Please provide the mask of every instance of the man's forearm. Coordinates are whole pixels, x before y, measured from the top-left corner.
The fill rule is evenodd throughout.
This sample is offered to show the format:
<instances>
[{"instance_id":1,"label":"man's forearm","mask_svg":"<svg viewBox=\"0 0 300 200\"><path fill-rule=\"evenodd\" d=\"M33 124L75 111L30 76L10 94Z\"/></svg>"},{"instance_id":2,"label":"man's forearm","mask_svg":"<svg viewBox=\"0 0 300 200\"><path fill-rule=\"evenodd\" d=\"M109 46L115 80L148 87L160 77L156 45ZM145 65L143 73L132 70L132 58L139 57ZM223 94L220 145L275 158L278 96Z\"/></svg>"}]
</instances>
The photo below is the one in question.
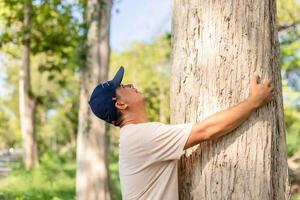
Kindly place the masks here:
<instances>
[{"instance_id":1,"label":"man's forearm","mask_svg":"<svg viewBox=\"0 0 300 200\"><path fill-rule=\"evenodd\" d=\"M219 137L228 133L237 127L250 116L252 112L254 112L257 108L257 107L249 98L234 106L224 110L216 113L205 119L207 126L208 124L206 133L209 134L205 137L208 139L214 139Z\"/></svg>"},{"instance_id":2,"label":"man's forearm","mask_svg":"<svg viewBox=\"0 0 300 200\"><path fill-rule=\"evenodd\" d=\"M266 80L262 83L258 84L258 75L254 75L251 79L249 97L245 100L234 106L214 114L199 122L195 123L192 128L191 133L186 144L185 145L184 149L191 147L204 141L217 138L226 134L230 132L237 127L243 122L258 108L265 105L269 102L274 99L273 88L271 84L271 80Z\"/></svg>"}]
</instances>

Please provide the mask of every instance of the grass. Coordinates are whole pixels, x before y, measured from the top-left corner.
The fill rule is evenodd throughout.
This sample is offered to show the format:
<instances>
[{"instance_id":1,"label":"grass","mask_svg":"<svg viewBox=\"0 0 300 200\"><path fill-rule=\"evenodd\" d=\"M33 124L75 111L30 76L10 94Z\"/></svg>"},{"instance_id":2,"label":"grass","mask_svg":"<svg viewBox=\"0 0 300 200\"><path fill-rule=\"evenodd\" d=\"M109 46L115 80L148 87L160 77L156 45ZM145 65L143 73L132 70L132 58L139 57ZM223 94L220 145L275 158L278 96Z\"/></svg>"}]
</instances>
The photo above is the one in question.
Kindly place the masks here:
<instances>
[{"instance_id":1,"label":"grass","mask_svg":"<svg viewBox=\"0 0 300 200\"><path fill-rule=\"evenodd\" d=\"M75 199L75 160L64 156L53 153L47 153L42 156L41 160L40 167L30 171L26 171L20 162L15 164L11 172L4 178L0 180L0 200L66 200L70 200Z\"/></svg>"},{"instance_id":2,"label":"grass","mask_svg":"<svg viewBox=\"0 0 300 200\"><path fill-rule=\"evenodd\" d=\"M55 152L48 152L42 155L41 160L40 167L36 169L28 171L24 170L21 162L14 164L12 171L4 178L0 180L0 200L71 200L75 199L75 173L76 167L75 158L68 155L60 155ZM109 165L111 185L114 192L114 196L118 199L121 199L121 191L119 179L118 160L118 148L112 148L109 153ZM300 198L299 194L293 194L291 200L299 200Z\"/></svg>"},{"instance_id":3,"label":"grass","mask_svg":"<svg viewBox=\"0 0 300 200\"><path fill-rule=\"evenodd\" d=\"M47 152L41 156L39 168L28 171L25 171L21 161L16 163L12 167L12 171L7 176L0 180L0 200L71 200L75 199L75 185L76 167L75 158L68 155L61 155L56 152ZM118 148L112 148L109 153L109 164L111 185L114 193L113 195L118 199L121 199L121 191L119 179L118 160Z\"/></svg>"},{"instance_id":4,"label":"grass","mask_svg":"<svg viewBox=\"0 0 300 200\"><path fill-rule=\"evenodd\" d=\"M122 199L121 193L121 189L120 185L119 176L118 159L119 153L117 148L112 148L109 153L109 167L110 179L112 187L113 192L115 197L118 199Z\"/></svg>"}]
</instances>

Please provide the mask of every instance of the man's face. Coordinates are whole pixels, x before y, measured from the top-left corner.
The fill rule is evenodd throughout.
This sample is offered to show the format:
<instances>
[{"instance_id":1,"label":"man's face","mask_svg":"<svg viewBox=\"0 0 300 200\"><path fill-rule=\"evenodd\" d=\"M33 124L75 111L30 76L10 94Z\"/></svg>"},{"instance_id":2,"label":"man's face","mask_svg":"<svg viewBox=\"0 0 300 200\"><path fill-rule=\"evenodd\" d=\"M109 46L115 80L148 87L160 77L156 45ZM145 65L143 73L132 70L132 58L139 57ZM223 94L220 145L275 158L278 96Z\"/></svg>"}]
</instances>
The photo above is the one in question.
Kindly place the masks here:
<instances>
[{"instance_id":1,"label":"man's face","mask_svg":"<svg viewBox=\"0 0 300 200\"><path fill-rule=\"evenodd\" d=\"M116 89L116 93L120 100L129 106L129 107L134 106L138 106L142 104L143 106L145 98L143 94L136 89L132 84L128 84L124 85L122 84Z\"/></svg>"}]
</instances>

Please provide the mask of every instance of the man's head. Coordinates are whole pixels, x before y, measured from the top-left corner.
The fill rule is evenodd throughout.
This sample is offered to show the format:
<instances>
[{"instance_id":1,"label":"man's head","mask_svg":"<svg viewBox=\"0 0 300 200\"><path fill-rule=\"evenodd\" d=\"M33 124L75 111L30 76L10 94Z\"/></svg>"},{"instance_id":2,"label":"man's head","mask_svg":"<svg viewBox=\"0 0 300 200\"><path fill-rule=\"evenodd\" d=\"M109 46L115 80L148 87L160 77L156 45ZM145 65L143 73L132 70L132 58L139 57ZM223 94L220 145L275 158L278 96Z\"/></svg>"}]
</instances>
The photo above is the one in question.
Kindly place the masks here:
<instances>
[{"instance_id":1,"label":"man's head","mask_svg":"<svg viewBox=\"0 0 300 200\"><path fill-rule=\"evenodd\" d=\"M116 97L112 98L117 102L115 102L115 106L120 114L125 115L125 114L134 112L143 108L144 108L145 98L143 94L136 89L133 85L134 84L129 84L125 85L121 84L120 85L116 90Z\"/></svg>"},{"instance_id":2,"label":"man's head","mask_svg":"<svg viewBox=\"0 0 300 200\"><path fill-rule=\"evenodd\" d=\"M126 116L132 112L136 112L140 109L144 108L144 96L131 84L125 85L121 84L124 74L124 68L120 66L120 68L112 80L101 83L95 87L90 98L89 103L91 109L96 116L101 119L109 123L119 126L122 120L124 115Z\"/></svg>"}]
</instances>

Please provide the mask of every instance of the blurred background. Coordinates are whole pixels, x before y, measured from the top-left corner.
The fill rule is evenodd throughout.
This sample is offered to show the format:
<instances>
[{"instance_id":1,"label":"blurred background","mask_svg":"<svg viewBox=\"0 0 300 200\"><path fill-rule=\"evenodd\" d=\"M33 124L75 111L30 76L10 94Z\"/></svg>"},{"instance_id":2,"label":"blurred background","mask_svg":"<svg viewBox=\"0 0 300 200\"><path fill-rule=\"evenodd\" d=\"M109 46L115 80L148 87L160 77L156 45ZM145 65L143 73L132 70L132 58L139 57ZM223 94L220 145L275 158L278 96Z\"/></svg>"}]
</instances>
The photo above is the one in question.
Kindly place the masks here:
<instances>
[{"instance_id":1,"label":"blurred background","mask_svg":"<svg viewBox=\"0 0 300 200\"><path fill-rule=\"evenodd\" d=\"M22 161L22 137L20 124L19 101L19 72L22 61L21 42L26 39L26 30L22 30L20 25L22 17L23 1L5 0L0 0L0 150L0 199L75 199L76 155L76 143L78 124L78 115L80 79L80 65L82 53L79 48L84 37L85 25L83 21L85 2L72 0L33 1L34 18L31 45L31 88L37 100L35 127L37 135L39 167L35 169L26 170ZM171 39L171 0L138 0L114 0L111 11L110 40L111 52L109 68L109 79L113 76L120 65L125 67L124 83L132 83L146 95L149 120L154 121L160 121L168 123L170 119L169 98L169 86ZM282 78L285 118L288 152L288 161L292 185L293 199L300 199L300 2L296 0L277 0L278 25L281 55ZM112 190L117 199L121 199L118 171L118 130L110 125L108 144L108 160L110 179ZM165 83L163 87L159 87L161 82Z\"/></svg>"}]
</instances>

